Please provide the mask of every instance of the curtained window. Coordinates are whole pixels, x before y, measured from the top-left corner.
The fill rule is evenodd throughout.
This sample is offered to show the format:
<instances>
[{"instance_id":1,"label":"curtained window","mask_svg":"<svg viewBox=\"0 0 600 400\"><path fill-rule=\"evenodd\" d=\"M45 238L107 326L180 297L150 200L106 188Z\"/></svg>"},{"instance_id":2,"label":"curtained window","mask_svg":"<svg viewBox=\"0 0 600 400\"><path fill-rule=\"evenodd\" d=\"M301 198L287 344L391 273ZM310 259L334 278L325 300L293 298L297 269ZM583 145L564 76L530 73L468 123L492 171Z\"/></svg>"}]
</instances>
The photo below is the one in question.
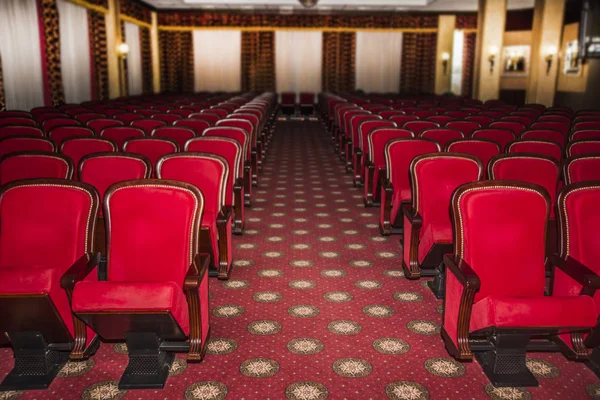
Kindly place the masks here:
<instances>
[{"instance_id":1,"label":"curtained window","mask_svg":"<svg viewBox=\"0 0 600 400\"><path fill-rule=\"evenodd\" d=\"M241 31L237 30L206 30L195 30L193 33L193 43L195 91L224 91L235 92L240 91L241 85Z\"/></svg>"},{"instance_id":2,"label":"curtained window","mask_svg":"<svg viewBox=\"0 0 600 400\"><path fill-rule=\"evenodd\" d=\"M357 32L356 37L356 88L361 89L368 93L373 92L377 93L398 92L400 85L400 81L402 50L402 41L403 37L401 32Z\"/></svg>"},{"instance_id":3,"label":"curtained window","mask_svg":"<svg viewBox=\"0 0 600 400\"><path fill-rule=\"evenodd\" d=\"M2 66L5 100L7 109L17 109L28 110L35 107L44 105L44 87L38 13L36 0L0 0L0 55Z\"/></svg>"},{"instance_id":4,"label":"curtained window","mask_svg":"<svg viewBox=\"0 0 600 400\"><path fill-rule=\"evenodd\" d=\"M91 61L89 39L87 9L65 0L57 0L57 5L59 16L59 25L61 60L61 67L62 77L65 99L66 103L78 103L91 100Z\"/></svg>"},{"instance_id":5,"label":"curtained window","mask_svg":"<svg viewBox=\"0 0 600 400\"><path fill-rule=\"evenodd\" d=\"M317 93L321 91L322 69L322 32L302 31L289 31L276 31L275 36L275 55L276 77L276 87L278 92L310 92Z\"/></svg>"},{"instance_id":6,"label":"curtained window","mask_svg":"<svg viewBox=\"0 0 600 400\"><path fill-rule=\"evenodd\" d=\"M135 24L126 21L124 24L125 37L125 41L129 48L129 52L126 59L127 65L127 78L128 94L131 96L139 95L143 93L143 82L142 61L140 32L140 28Z\"/></svg>"}]
</instances>

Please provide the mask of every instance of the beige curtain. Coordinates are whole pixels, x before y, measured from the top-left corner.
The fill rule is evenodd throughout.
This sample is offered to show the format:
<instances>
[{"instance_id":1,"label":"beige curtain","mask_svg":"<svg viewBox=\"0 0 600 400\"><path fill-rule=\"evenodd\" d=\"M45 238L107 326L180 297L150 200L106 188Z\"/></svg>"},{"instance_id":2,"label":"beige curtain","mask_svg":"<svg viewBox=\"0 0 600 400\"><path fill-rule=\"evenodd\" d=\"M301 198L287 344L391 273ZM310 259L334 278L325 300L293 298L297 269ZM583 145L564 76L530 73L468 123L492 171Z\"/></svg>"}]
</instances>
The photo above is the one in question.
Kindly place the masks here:
<instances>
[{"instance_id":1,"label":"beige curtain","mask_svg":"<svg viewBox=\"0 0 600 400\"><path fill-rule=\"evenodd\" d=\"M400 75L402 52L402 32L357 32L356 37L356 88L368 92L382 93L389 92L398 92L400 84Z\"/></svg>"},{"instance_id":2,"label":"beige curtain","mask_svg":"<svg viewBox=\"0 0 600 400\"><path fill-rule=\"evenodd\" d=\"M233 92L240 91L241 87L241 31L237 30L194 30L193 35L194 69L195 87L195 91L229 91Z\"/></svg>"},{"instance_id":3,"label":"beige curtain","mask_svg":"<svg viewBox=\"0 0 600 400\"><path fill-rule=\"evenodd\" d=\"M304 91L317 93L321 90L322 70L322 32L318 31L289 31L276 31L275 36L275 45L276 87L278 92L294 92L298 93Z\"/></svg>"}]
</instances>

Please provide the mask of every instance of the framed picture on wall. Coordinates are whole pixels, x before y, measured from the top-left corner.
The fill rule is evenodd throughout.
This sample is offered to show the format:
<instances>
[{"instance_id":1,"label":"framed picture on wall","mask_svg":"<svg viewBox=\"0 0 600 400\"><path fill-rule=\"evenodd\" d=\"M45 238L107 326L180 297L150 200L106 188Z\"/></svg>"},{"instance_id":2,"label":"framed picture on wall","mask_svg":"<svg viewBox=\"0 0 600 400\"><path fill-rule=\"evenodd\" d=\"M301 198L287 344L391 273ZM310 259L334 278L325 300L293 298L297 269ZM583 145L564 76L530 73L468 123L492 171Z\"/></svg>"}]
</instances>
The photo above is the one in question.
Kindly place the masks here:
<instances>
[{"instance_id":1,"label":"framed picture on wall","mask_svg":"<svg viewBox=\"0 0 600 400\"><path fill-rule=\"evenodd\" d=\"M581 61L579 57L579 51L578 40L574 40L566 43L566 46L564 56L563 74L571 76L579 76L581 73Z\"/></svg>"},{"instance_id":2,"label":"framed picture on wall","mask_svg":"<svg viewBox=\"0 0 600 400\"><path fill-rule=\"evenodd\" d=\"M530 54L531 50L530 45L515 45L513 46L505 46L503 50L502 67L502 76L509 77L524 77L529 75Z\"/></svg>"}]
</instances>

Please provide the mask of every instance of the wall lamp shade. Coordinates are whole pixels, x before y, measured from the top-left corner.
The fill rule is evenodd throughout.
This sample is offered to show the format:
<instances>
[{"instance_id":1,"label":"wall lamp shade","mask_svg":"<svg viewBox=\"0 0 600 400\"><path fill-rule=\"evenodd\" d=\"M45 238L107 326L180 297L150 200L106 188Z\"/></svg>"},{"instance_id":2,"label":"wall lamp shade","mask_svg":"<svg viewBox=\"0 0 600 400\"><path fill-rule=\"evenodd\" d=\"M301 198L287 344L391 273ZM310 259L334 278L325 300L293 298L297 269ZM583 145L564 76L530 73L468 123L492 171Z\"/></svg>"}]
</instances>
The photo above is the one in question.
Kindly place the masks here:
<instances>
[{"instance_id":1,"label":"wall lamp shade","mask_svg":"<svg viewBox=\"0 0 600 400\"><path fill-rule=\"evenodd\" d=\"M447 68L450 57L450 54L447 52L443 52L441 55L443 70L445 76L447 72Z\"/></svg>"},{"instance_id":2,"label":"wall lamp shade","mask_svg":"<svg viewBox=\"0 0 600 400\"><path fill-rule=\"evenodd\" d=\"M499 50L498 46L493 45L489 47L488 52L489 53L488 60L490 64L490 74L494 73L493 72L496 59L497 54L498 56Z\"/></svg>"},{"instance_id":3,"label":"wall lamp shade","mask_svg":"<svg viewBox=\"0 0 600 400\"><path fill-rule=\"evenodd\" d=\"M129 52L130 49L128 44L126 43L122 43L118 45L117 50L118 54L123 57L126 57Z\"/></svg>"},{"instance_id":4,"label":"wall lamp shade","mask_svg":"<svg viewBox=\"0 0 600 400\"><path fill-rule=\"evenodd\" d=\"M554 57L557 53L557 47L555 46L547 46L545 50L545 56L544 58L547 64L547 69L546 74L548 75L550 72L552 65L552 64Z\"/></svg>"},{"instance_id":5,"label":"wall lamp shade","mask_svg":"<svg viewBox=\"0 0 600 400\"><path fill-rule=\"evenodd\" d=\"M299 0L299 2L303 7L307 8L311 8L315 6L318 2L318 0Z\"/></svg>"}]
</instances>

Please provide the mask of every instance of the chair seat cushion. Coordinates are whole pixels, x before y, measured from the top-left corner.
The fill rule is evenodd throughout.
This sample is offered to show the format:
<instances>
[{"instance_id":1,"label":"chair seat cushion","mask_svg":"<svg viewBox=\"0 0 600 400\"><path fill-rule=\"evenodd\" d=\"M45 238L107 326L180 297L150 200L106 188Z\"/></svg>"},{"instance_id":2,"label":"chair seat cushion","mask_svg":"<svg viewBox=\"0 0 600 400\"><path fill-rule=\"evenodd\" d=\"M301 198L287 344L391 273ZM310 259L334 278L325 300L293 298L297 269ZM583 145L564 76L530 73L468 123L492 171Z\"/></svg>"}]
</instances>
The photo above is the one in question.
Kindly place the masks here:
<instances>
[{"instance_id":1,"label":"chair seat cushion","mask_svg":"<svg viewBox=\"0 0 600 400\"><path fill-rule=\"evenodd\" d=\"M593 327L596 323L596 311L592 297L587 296L560 297L556 296L517 297L489 296L474 304L470 324L470 330L475 331L489 327L504 327L509 328L518 327L547 328L562 327Z\"/></svg>"},{"instance_id":2,"label":"chair seat cushion","mask_svg":"<svg viewBox=\"0 0 600 400\"><path fill-rule=\"evenodd\" d=\"M174 282L141 282L81 281L75 287L72 298L72 305L74 313L91 313L109 311L118 311L122 312L135 311L169 311L186 335L189 333L189 317L187 301L182 288Z\"/></svg>"},{"instance_id":3,"label":"chair seat cushion","mask_svg":"<svg viewBox=\"0 0 600 400\"><path fill-rule=\"evenodd\" d=\"M421 230L422 236L419 243L418 250L418 261L420 265L427 255L434 244L435 243L452 243L453 236L452 235L452 226L439 226L431 224L426 227L427 228Z\"/></svg>"}]
</instances>

